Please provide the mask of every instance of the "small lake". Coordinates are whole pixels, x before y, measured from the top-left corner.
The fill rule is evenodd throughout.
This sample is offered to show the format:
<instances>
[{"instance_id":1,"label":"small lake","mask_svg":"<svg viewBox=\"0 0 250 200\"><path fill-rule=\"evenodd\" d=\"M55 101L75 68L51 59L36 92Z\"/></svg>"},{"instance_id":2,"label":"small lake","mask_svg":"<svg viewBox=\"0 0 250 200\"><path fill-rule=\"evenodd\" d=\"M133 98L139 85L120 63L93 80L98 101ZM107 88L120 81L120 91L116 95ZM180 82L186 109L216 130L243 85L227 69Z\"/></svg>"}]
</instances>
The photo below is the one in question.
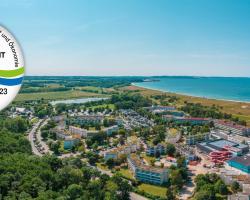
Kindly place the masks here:
<instances>
[{"instance_id":1,"label":"small lake","mask_svg":"<svg viewBox=\"0 0 250 200\"><path fill-rule=\"evenodd\" d=\"M84 103L96 101L106 100L109 98L81 98L77 99L73 99L63 100L52 101L50 102L53 106L57 104L63 103L64 104L82 104Z\"/></svg>"}]
</instances>

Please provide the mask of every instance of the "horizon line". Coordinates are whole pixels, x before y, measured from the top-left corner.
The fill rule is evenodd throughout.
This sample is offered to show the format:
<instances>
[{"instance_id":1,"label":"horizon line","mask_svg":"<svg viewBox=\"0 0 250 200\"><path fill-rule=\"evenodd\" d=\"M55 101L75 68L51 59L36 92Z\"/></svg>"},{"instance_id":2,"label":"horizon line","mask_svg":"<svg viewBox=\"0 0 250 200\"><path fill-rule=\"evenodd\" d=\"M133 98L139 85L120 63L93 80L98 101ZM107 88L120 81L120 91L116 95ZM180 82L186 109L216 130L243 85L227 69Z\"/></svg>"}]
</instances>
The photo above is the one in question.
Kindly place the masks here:
<instances>
[{"instance_id":1,"label":"horizon line","mask_svg":"<svg viewBox=\"0 0 250 200\"><path fill-rule=\"evenodd\" d=\"M189 77L212 78L250 78L250 76L210 76L192 75L25 75L24 78L27 77Z\"/></svg>"}]
</instances>

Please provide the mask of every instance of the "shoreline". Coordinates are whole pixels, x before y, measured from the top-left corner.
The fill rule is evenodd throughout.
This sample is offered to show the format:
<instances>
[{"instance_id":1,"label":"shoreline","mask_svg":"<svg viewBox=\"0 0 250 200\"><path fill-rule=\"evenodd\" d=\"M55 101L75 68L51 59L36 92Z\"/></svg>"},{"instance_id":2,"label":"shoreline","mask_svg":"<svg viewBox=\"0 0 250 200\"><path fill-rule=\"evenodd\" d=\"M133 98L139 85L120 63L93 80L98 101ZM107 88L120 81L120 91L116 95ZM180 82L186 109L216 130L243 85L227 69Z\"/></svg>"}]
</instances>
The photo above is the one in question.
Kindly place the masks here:
<instances>
[{"instance_id":1,"label":"shoreline","mask_svg":"<svg viewBox=\"0 0 250 200\"><path fill-rule=\"evenodd\" d=\"M169 93L174 95L178 95L182 96L191 97L199 98L209 100L223 101L232 102L239 103L243 103L250 104L250 101L245 101L235 100L223 99L217 98L213 98L201 96L194 95L183 93L178 93L164 90L160 89L150 88L151 87L139 86L135 84L137 83L131 83L131 85L136 87L145 89L158 91L160 92Z\"/></svg>"},{"instance_id":2,"label":"shoreline","mask_svg":"<svg viewBox=\"0 0 250 200\"><path fill-rule=\"evenodd\" d=\"M177 103L177 107L181 107L186 103L184 102L195 103L199 103L205 106L211 106L215 105L219 107L222 112L225 113L231 114L235 117L237 117L242 120L244 120L247 122L247 126L250 127L250 102L233 101L217 99L213 99L198 97L181 94L174 93L170 92L153 89L149 89L149 88L137 86L135 84L131 84L131 85L124 89L126 90L133 91L142 95L150 98L153 95L160 95L165 94L171 96L175 96L179 98L178 102Z\"/></svg>"}]
</instances>

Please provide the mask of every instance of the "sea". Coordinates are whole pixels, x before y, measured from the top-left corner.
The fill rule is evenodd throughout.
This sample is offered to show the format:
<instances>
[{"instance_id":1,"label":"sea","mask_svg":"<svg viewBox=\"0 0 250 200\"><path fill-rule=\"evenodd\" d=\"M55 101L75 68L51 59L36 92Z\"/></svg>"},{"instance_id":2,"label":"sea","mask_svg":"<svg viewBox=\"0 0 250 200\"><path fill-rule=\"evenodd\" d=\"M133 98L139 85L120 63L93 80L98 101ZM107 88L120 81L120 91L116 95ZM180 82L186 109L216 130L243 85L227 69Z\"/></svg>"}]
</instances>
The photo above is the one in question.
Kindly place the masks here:
<instances>
[{"instance_id":1,"label":"sea","mask_svg":"<svg viewBox=\"0 0 250 200\"><path fill-rule=\"evenodd\" d=\"M184 77L170 76L168 77L156 77L150 78L143 82L132 83L133 85L150 89L174 93L200 97L211 99L216 99L233 101L246 102L250 102L250 78L222 77Z\"/></svg>"}]
</instances>

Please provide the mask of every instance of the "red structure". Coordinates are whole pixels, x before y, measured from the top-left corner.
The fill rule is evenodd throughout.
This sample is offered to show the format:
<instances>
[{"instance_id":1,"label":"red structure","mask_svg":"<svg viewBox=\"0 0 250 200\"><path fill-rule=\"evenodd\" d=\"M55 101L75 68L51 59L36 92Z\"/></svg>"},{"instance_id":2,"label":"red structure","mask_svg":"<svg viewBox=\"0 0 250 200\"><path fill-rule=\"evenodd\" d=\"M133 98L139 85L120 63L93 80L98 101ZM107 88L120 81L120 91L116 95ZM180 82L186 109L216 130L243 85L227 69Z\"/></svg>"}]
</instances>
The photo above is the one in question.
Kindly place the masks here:
<instances>
[{"instance_id":1,"label":"red structure","mask_svg":"<svg viewBox=\"0 0 250 200\"><path fill-rule=\"evenodd\" d=\"M223 148L226 150L218 151L214 151L209 153L209 156L210 160L216 164L222 164L226 161L230 159L232 157L232 153L226 149L229 149L227 148Z\"/></svg>"}]
</instances>

